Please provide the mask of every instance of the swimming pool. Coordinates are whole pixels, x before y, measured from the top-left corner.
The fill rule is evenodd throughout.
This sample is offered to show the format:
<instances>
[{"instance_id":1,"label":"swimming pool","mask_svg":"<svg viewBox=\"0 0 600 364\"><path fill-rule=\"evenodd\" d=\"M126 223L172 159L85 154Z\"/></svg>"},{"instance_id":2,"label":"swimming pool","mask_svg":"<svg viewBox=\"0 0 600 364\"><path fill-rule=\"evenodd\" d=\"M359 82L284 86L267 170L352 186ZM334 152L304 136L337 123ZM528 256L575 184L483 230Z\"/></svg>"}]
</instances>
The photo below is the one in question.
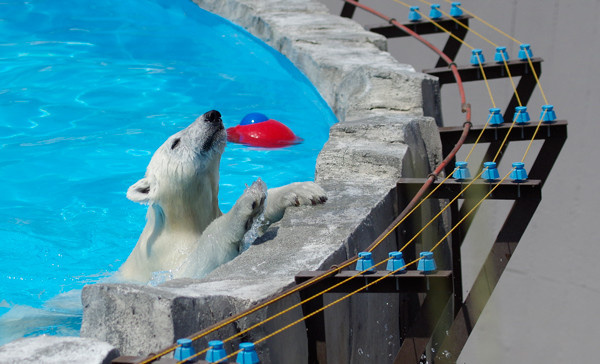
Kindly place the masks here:
<instances>
[{"instance_id":1,"label":"swimming pool","mask_svg":"<svg viewBox=\"0 0 600 364\"><path fill-rule=\"evenodd\" d=\"M2 255L0 270L0 344L19 337L38 334L77 335L81 319L79 291L83 286L109 277L125 260L135 244L144 224L145 208L124 198L127 188L142 177L152 153L170 135L190 124L198 115L212 109L220 110L226 127L235 126L248 112L261 112L288 125L305 142L286 148L269 150L228 144L221 165L221 208L226 212L247 185L260 176L271 187L313 178L316 157L326 140L329 128L337 119L307 79L284 57L235 25L200 9L189 0L73 1L18 0L5 2L0 20L0 76L3 81L0 92L0 240Z\"/></svg>"}]
</instances>

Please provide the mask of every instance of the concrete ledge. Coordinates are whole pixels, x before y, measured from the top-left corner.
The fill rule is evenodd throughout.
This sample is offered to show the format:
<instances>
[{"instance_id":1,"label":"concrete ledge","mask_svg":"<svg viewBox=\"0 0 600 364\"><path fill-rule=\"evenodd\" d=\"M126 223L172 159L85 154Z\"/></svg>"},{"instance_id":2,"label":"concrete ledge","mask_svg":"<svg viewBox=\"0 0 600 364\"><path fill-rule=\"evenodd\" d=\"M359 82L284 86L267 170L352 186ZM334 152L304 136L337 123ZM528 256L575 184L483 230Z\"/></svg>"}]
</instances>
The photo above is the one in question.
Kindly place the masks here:
<instances>
[{"instance_id":1,"label":"concrete ledge","mask_svg":"<svg viewBox=\"0 0 600 364\"><path fill-rule=\"evenodd\" d=\"M423 92L430 97L439 95L436 78L416 72L412 66L400 64L387 51L386 37L368 31L352 20L329 14L327 8L317 1L289 0L283 1L273 0L193 0L202 8L224 17L243 27L286 56L308 77L342 122L349 113L354 118L378 109L387 113L395 111L415 115L439 116L438 104L429 105L430 101L426 101L424 111Z\"/></svg>"},{"instance_id":2,"label":"concrete ledge","mask_svg":"<svg viewBox=\"0 0 600 364\"><path fill-rule=\"evenodd\" d=\"M321 270L352 256L372 242L389 224L398 210L398 200L394 189L396 180L403 176L425 176L440 159L441 147L434 117L439 115L439 91L436 80L394 60L386 51L386 43L384 37L366 31L353 21L329 14L325 6L313 0L193 0L201 7L234 21L284 54L311 80L335 112L340 122L331 129L330 138L317 159L316 180L328 193L329 201L321 206L289 209L282 220L270 228L267 234L236 259L220 267L202 280L180 279L155 287L121 284L98 284L85 287L82 295L84 314L81 335L106 341L119 348L124 356L155 352L192 333L268 298L292 285L295 273L301 270ZM367 310L377 304L373 297L361 297L345 303L327 315L329 333L340 351L328 353L329 362L387 362L399 345L397 325L385 325L397 315L397 304L391 296L385 299L391 310ZM300 324L257 347L262 363L306 363L305 325ZM209 336L207 340L229 337L299 301L297 294L256 313ZM252 341L302 316L300 308L242 335L243 340ZM387 258L387 252L399 248L393 234L373 253L376 260ZM371 323L362 325L355 315L367 315ZM385 340L372 340L374 334L385 335ZM205 339L196 342L197 349L203 349ZM238 347L225 347L230 352Z\"/></svg>"},{"instance_id":3,"label":"concrete ledge","mask_svg":"<svg viewBox=\"0 0 600 364\"><path fill-rule=\"evenodd\" d=\"M111 345L93 339L89 339L73 337L44 336L20 339L12 342L0 347L0 363L7 364L22 364L33 363L37 364L42 363L49 364L54 363L58 364L67 362L76 363L101 364L108 364L114 359L119 356L119 351Z\"/></svg>"}]
</instances>

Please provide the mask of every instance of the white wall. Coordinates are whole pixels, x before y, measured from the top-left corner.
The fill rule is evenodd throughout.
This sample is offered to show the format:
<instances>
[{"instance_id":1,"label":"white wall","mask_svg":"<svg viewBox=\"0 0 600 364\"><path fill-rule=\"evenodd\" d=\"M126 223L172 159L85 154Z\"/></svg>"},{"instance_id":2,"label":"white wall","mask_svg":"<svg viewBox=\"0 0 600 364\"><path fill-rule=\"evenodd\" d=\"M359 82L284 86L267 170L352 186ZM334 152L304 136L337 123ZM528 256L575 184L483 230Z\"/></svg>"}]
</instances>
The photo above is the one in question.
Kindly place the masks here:
<instances>
[{"instance_id":1,"label":"white wall","mask_svg":"<svg viewBox=\"0 0 600 364\"><path fill-rule=\"evenodd\" d=\"M598 113L600 106L600 73L597 68L600 63L600 0L514 0L510 1L462 0L463 6L519 40L531 44L534 55L543 58L541 83L549 102L554 105L559 118L569 120L569 138L544 188L542 202L463 351L458 363L589 363L598 361L594 348L600 327L600 315L597 310L600 306L600 240L597 236L597 208L600 204L600 195L596 190L599 172L596 162L600 124ZM479 227L464 245L465 281L468 285L479 269L478 265L489 246L482 247L489 228L493 237L506 210L505 204L489 205L476 221ZM434 67L437 57L415 40L407 38L390 40L390 52L401 62L411 64L418 70ZM473 104L473 124L484 124L491 103L483 83L467 84L467 99ZM463 121L454 84L443 87L442 99L445 125L460 125ZM360 1L398 19L406 19L408 10L392 0L362 0ZM473 19L471 26L497 44L507 45L510 57L516 56L519 46ZM493 81L495 100L499 107L505 107L513 90L508 80ZM492 46L471 33L465 39L472 46L483 49L486 57L491 60L494 51ZM544 102L537 88L528 105L532 119L539 117L540 107ZM516 145L504 159L504 167L521 157L527 145ZM357 10L355 19L363 24L379 24L377 19ZM342 0L321 0L335 13L339 14ZM463 47L456 63L467 63L471 51ZM441 47L447 36L428 37ZM417 0L405 1L428 10L427 5ZM443 10L448 11L449 4L441 1Z\"/></svg>"}]
</instances>

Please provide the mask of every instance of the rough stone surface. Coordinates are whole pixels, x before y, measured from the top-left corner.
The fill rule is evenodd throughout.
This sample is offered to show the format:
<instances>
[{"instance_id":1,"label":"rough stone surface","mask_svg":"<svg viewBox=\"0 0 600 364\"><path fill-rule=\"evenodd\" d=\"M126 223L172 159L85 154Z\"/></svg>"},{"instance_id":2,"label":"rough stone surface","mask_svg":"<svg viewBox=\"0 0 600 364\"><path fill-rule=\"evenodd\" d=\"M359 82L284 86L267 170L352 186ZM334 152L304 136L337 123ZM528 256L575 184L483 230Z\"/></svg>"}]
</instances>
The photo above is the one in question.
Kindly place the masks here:
<instances>
[{"instance_id":1,"label":"rough stone surface","mask_svg":"<svg viewBox=\"0 0 600 364\"><path fill-rule=\"evenodd\" d=\"M245 28L285 55L308 77L331 107L341 121L345 120L347 115L357 116L370 114L373 110L439 117L438 102L423 101L424 93L431 101L440 92L434 77L415 72L412 66L400 64L386 51L387 45L385 37L365 30L353 20L329 14L325 6L317 1L292 0L283 2L275 0L193 0L205 9L229 19Z\"/></svg>"},{"instance_id":2,"label":"rough stone surface","mask_svg":"<svg viewBox=\"0 0 600 364\"><path fill-rule=\"evenodd\" d=\"M245 28L288 57L313 83L335 112L340 122L332 127L329 140L318 157L315 180L327 191L329 199L325 205L289 209L281 221L271 226L265 235L236 259L218 268L202 280L183 279L171 281L157 287L122 284L98 284L85 287L82 295L84 314L81 335L109 342L119 348L124 355L148 354L266 299L293 285L295 273L302 270L321 270L355 255L373 241L389 224L399 209L395 188L396 180L402 176L425 176L440 159L441 147L436 126L439 121L439 89L435 78L414 72L413 67L397 63L386 51L386 41L382 36L366 31L353 21L329 14L323 4L313 0L193 0L201 7L229 19ZM386 296L353 298L327 311L326 318L328 340L337 350L328 350L328 361L334 363L390 363L399 346L397 318L398 299ZM222 329L195 343L197 349L205 349L206 341L238 334L245 341L253 341L303 316L300 307L274 319L269 318L300 300L297 293ZM262 363L305 363L308 358L304 322L256 347ZM391 234L374 253L375 261L387 257L387 252L398 248L397 235ZM237 339L225 345L229 353L236 348ZM266 320L265 324L248 332L240 331ZM326 303L337 296L325 296ZM383 340L373 340L373 335L381 336Z\"/></svg>"},{"instance_id":3,"label":"rough stone surface","mask_svg":"<svg viewBox=\"0 0 600 364\"><path fill-rule=\"evenodd\" d=\"M7 364L23 364L30 363L43 364L64 363L68 362L72 363L91 364L108 364L114 359L119 356L119 351L111 345L97 340L74 337L39 336L37 337L20 339L12 342L0 347L0 363Z\"/></svg>"},{"instance_id":4,"label":"rough stone surface","mask_svg":"<svg viewBox=\"0 0 600 364\"><path fill-rule=\"evenodd\" d=\"M345 121L332 126L328 142L318 157L316 168L316 180L320 182L326 180L343 180L350 177L366 182L383 183L389 186L397 181L399 176L425 176L433 166L439 163L440 148L436 145L437 131L436 126L432 119L420 117L409 117L392 113Z\"/></svg>"}]
</instances>

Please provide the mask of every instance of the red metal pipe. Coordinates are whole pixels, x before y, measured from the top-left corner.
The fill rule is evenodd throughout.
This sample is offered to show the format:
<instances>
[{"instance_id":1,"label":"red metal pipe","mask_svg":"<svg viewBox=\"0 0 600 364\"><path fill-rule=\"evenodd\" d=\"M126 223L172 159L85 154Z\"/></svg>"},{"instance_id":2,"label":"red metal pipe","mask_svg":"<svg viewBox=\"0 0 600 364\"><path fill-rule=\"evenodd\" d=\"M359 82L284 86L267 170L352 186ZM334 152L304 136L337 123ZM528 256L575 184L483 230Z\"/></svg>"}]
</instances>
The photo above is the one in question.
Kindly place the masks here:
<instances>
[{"instance_id":1,"label":"red metal pipe","mask_svg":"<svg viewBox=\"0 0 600 364\"><path fill-rule=\"evenodd\" d=\"M437 177L454 158L459 149L462 147L472 125L471 120L471 107L466 101L466 97L462 80L458 71L456 64L444 53L424 38L407 27L393 19L365 5L353 0L342 0L381 18L391 24L399 28L425 45L432 50L448 63L456 80L461 100L461 111L466 113L466 119L461 137L455 146L442 162L436 168L429 176L427 180L399 215L390 225L366 250L370 251L375 248L383 237L402 219L413 210L418 202Z\"/></svg>"},{"instance_id":2,"label":"red metal pipe","mask_svg":"<svg viewBox=\"0 0 600 364\"><path fill-rule=\"evenodd\" d=\"M360 8L368 12L381 18L387 22L399 28L419 41L432 50L447 62L453 73L458 87L461 100L461 108L462 112L466 112L466 122L471 123L471 111L470 104L466 104L466 98L463 84L455 63L449 57L427 40L407 27L397 21L393 18L387 16L365 5L353 0L342 0L347 3Z\"/></svg>"}]
</instances>

